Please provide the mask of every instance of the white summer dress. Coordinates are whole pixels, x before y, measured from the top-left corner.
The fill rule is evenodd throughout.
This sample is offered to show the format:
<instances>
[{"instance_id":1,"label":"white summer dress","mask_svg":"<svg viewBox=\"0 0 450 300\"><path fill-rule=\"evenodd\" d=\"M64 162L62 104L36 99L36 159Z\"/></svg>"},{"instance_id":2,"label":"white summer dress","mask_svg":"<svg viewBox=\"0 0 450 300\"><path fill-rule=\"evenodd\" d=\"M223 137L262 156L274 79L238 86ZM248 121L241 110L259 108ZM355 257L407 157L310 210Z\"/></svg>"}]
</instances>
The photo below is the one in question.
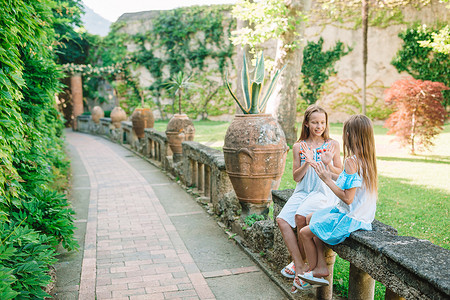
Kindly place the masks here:
<instances>
[{"instance_id":1,"label":"white summer dress","mask_svg":"<svg viewBox=\"0 0 450 300\"><path fill-rule=\"evenodd\" d=\"M336 205L338 198L324 182L320 179L315 171L312 167L309 167L301 181L297 183L296 187L293 194L286 203L277 217L286 221L292 228L296 228L295 219L295 215L299 215L306 216L318 210L328 207ZM313 150L314 156L314 160L318 162L321 161L321 154L331 141L326 141L319 147ZM305 164L305 158L303 154L301 154L301 165Z\"/></svg>"}]
</instances>

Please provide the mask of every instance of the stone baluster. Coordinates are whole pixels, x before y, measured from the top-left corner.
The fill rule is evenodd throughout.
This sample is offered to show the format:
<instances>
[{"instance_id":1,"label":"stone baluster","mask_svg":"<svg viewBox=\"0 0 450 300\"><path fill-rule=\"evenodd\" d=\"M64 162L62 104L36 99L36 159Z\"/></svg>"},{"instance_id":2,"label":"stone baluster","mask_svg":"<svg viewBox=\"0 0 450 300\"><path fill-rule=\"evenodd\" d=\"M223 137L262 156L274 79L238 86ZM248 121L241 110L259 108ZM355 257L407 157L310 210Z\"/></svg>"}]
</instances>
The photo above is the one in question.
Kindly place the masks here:
<instances>
[{"instance_id":1,"label":"stone baluster","mask_svg":"<svg viewBox=\"0 0 450 300\"><path fill-rule=\"evenodd\" d=\"M354 265L350 263L349 279L348 298L358 300L374 300L375 280L371 276L362 270L358 268Z\"/></svg>"}]
</instances>

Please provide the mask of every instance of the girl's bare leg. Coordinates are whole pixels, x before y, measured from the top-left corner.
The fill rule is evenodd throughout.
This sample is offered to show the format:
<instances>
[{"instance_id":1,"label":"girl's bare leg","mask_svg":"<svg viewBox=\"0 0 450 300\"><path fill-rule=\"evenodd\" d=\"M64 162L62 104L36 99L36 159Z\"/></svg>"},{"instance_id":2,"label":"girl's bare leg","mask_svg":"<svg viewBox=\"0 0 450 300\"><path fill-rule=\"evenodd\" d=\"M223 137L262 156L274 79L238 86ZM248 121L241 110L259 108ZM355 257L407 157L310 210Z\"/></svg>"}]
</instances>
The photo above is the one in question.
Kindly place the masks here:
<instances>
[{"instance_id":1,"label":"girl's bare leg","mask_svg":"<svg viewBox=\"0 0 450 300\"><path fill-rule=\"evenodd\" d=\"M313 272L313 276L318 277L325 277L329 275L329 272L324 255L324 243L320 239L315 236L314 235L313 240L316 246L317 252L317 262L316 267L312 270Z\"/></svg>"},{"instance_id":2,"label":"girl's bare leg","mask_svg":"<svg viewBox=\"0 0 450 300\"><path fill-rule=\"evenodd\" d=\"M301 256L304 262L306 260L306 256L302 241L300 235L300 230L304 227L306 226L306 217L301 215L295 215L295 221L297 228L297 238L299 250L301 254Z\"/></svg>"},{"instance_id":3,"label":"girl's bare leg","mask_svg":"<svg viewBox=\"0 0 450 300\"><path fill-rule=\"evenodd\" d=\"M304 226L300 231L300 235L309 265L309 270L314 270L317 264L317 252L316 245L313 239L314 235L311 231L309 227L310 226Z\"/></svg>"},{"instance_id":4,"label":"girl's bare leg","mask_svg":"<svg viewBox=\"0 0 450 300\"><path fill-rule=\"evenodd\" d=\"M284 220L280 218L276 218L277 222L286 245L290 254L294 261L295 267L297 273L302 274L307 271L307 267L302 258L299 248L296 235L293 230L291 226Z\"/></svg>"}]
</instances>

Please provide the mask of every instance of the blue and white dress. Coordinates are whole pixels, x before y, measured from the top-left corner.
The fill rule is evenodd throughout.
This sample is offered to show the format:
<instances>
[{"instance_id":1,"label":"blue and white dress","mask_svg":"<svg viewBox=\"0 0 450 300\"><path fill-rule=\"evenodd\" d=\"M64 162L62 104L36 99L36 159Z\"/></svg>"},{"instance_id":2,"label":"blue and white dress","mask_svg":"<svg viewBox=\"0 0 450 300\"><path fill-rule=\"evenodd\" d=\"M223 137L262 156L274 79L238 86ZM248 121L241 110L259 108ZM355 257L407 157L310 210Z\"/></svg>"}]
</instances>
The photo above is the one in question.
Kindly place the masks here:
<instances>
[{"instance_id":1,"label":"blue and white dress","mask_svg":"<svg viewBox=\"0 0 450 300\"><path fill-rule=\"evenodd\" d=\"M313 214L309 226L313 234L329 245L335 245L342 242L353 232L357 230L372 230L371 225L375 217L377 196L376 192L370 193L364 186L361 178L356 171L354 174L347 174L344 170L337 179L336 184L339 188L344 189L357 188L353 202L349 205L340 200L337 205L320 210Z\"/></svg>"},{"instance_id":2,"label":"blue and white dress","mask_svg":"<svg viewBox=\"0 0 450 300\"><path fill-rule=\"evenodd\" d=\"M296 187L293 194L286 203L277 217L286 221L292 228L296 228L295 219L295 215L299 215L306 216L316 211L336 204L338 200L337 196L333 193L329 187L320 179L315 171L312 167L309 167L301 181L297 183ZM312 150L314 154L314 160L318 162L321 161L321 154L329 145L330 141L326 141L319 147ZM301 165L305 164L305 156L301 153Z\"/></svg>"}]
</instances>

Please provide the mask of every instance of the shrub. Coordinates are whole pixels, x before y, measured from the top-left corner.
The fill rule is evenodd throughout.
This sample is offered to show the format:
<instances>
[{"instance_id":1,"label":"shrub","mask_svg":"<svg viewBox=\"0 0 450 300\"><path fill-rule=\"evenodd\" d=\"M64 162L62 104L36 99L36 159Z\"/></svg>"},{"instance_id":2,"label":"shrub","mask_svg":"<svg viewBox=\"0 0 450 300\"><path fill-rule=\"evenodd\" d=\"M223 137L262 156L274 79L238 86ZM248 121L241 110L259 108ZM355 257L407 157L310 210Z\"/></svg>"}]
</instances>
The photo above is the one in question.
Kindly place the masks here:
<instances>
[{"instance_id":1,"label":"shrub","mask_svg":"<svg viewBox=\"0 0 450 300\"><path fill-rule=\"evenodd\" d=\"M401 143L406 144L411 146L411 152L415 153L416 146L418 145L422 148L427 149L433 145L432 141L433 137L443 130L443 126L446 116L446 112L441 103L443 97L441 91L450 89L442 83L428 81L416 80L411 77L397 81L386 91L385 102L392 103L397 107L397 111L391 114L389 118L385 121L385 126L390 129L387 134L394 134L400 138Z\"/></svg>"},{"instance_id":2,"label":"shrub","mask_svg":"<svg viewBox=\"0 0 450 300\"><path fill-rule=\"evenodd\" d=\"M450 76L448 71L450 68L450 54L434 52L432 48L421 46L420 41L429 40L433 39L433 35L439 34L439 28L433 28L423 25L421 26L414 26L409 28L404 32L399 33L399 37L404 41L402 48L398 52L391 63L400 72L407 71L414 79L427 80L444 83L446 86L450 86ZM450 104L450 91L444 91L444 97L441 97L441 103L445 106Z\"/></svg>"},{"instance_id":3,"label":"shrub","mask_svg":"<svg viewBox=\"0 0 450 300\"><path fill-rule=\"evenodd\" d=\"M26 226L24 226L19 223L0 224L0 238L2 242L0 245L0 278L11 285L9 289L0 284L0 299L11 299L15 298L24 299L43 299L50 296L41 289L52 281L49 274L49 265L56 263L56 254L53 248L47 244L49 238Z\"/></svg>"},{"instance_id":4,"label":"shrub","mask_svg":"<svg viewBox=\"0 0 450 300\"><path fill-rule=\"evenodd\" d=\"M322 87L329 77L336 74L335 65L340 58L346 55L353 49L349 48L345 51L345 46L342 42L337 41L333 49L326 51L322 51L323 43L323 38L321 38L316 42L309 41L303 51L302 78L303 83L300 92L301 97L309 104L315 103L318 99L322 90Z\"/></svg>"}]
</instances>

